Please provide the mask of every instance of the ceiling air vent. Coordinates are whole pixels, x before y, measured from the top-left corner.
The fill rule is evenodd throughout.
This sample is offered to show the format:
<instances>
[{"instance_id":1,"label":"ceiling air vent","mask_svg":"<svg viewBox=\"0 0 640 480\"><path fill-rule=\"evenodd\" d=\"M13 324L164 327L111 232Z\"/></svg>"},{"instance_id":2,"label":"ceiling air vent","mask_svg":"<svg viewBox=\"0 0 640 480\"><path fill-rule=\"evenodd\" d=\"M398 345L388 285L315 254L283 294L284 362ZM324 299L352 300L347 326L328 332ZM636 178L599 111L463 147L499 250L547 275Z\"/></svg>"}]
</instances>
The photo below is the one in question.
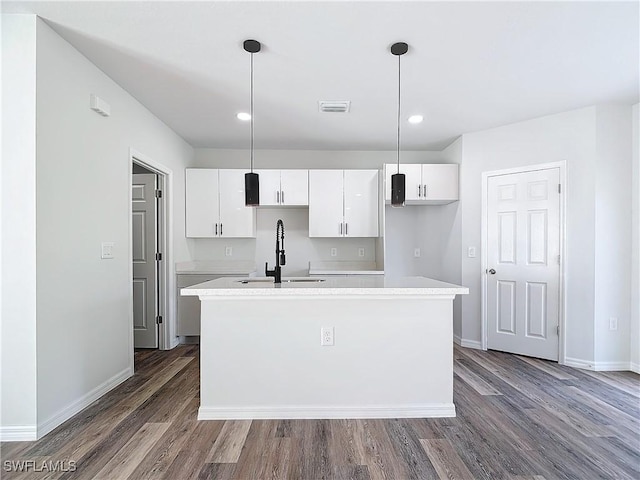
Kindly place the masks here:
<instances>
[{"instance_id":1,"label":"ceiling air vent","mask_svg":"<svg viewBox=\"0 0 640 480\"><path fill-rule=\"evenodd\" d=\"M350 101L319 101L318 103L320 112L329 113L348 113L350 108Z\"/></svg>"}]
</instances>

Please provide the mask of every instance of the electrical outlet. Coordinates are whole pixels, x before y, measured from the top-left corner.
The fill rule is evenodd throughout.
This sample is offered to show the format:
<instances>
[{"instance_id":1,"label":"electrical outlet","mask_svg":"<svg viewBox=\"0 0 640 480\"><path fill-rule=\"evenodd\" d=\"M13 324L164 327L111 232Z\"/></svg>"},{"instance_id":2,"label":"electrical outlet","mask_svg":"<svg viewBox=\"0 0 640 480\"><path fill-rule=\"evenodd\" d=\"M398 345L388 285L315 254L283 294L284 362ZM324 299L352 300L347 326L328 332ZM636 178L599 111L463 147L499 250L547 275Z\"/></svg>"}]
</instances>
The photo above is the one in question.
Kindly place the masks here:
<instances>
[{"instance_id":1,"label":"electrical outlet","mask_svg":"<svg viewBox=\"0 0 640 480\"><path fill-rule=\"evenodd\" d=\"M225 249L225 256L228 256L226 257L232 256L232 247L230 246L226 246Z\"/></svg>"},{"instance_id":2,"label":"electrical outlet","mask_svg":"<svg viewBox=\"0 0 640 480\"><path fill-rule=\"evenodd\" d=\"M337 249L336 247L332 247L330 250L330 253L331 257L336 257L337 255Z\"/></svg>"},{"instance_id":3,"label":"electrical outlet","mask_svg":"<svg viewBox=\"0 0 640 480\"><path fill-rule=\"evenodd\" d=\"M468 257L471 258L475 258L476 256L476 248L474 247L468 247Z\"/></svg>"},{"instance_id":4,"label":"electrical outlet","mask_svg":"<svg viewBox=\"0 0 640 480\"><path fill-rule=\"evenodd\" d=\"M419 257L421 256L421 252L420 248L415 248L414 251L414 257L418 258Z\"/></svg>"},{"instance_id":5,"label":"electrical outlet","mask_svg":"<svg viewBox=\"0 0 640 480\"><path fill-rule=\"evenodd\" d=\"M334 346L334 327L322 327L321 330L321 346Z\"/></svg>"},{"instance_id":6,"label":"electrical outlet","mask_svg":"<svg viewBox=\"0 0 640 480\"><path fill-rule=\"evenodd\" d=\"M609 320L609 329L612 331L616 331L618 328L618 318L614 317L610 317Z\"/></svg>"},{"instance_id":7,"label":"electrical outlet","mask_svg":"<svg viewBox=\"0 0 640 480\"><path fill-rule=\"evenodd\" d=\"M358 256L360 257L364 257L365 255L365 248L358 248Z\"/></svg>"},{"instance_id":8,"label":"electrical outlet","mask_svg":"<svg viewBox=\"0 0 640 480\"><path fill-rule=\"evenodd\" d=\"M113 259L114 257L114 252L113 254L114 247L114 243L112 242L102 242L101 247L101 258L104 259Z\"/></svg>"}]
</instances>

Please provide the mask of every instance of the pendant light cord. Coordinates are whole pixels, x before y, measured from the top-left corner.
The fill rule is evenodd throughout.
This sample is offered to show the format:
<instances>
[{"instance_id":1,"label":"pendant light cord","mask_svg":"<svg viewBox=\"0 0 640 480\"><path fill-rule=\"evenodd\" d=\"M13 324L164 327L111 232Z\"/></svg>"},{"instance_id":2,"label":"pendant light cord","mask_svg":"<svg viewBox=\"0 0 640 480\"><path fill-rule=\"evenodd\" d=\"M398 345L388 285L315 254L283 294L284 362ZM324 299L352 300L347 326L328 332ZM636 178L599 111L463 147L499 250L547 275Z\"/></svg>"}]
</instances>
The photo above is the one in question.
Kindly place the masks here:
<instances>
[{"instance_id":1,"label":"pendant light cord","mask_svg":"<svg viewBox=\"0 0 640 480\"><path fill-rule=\"evenodd\" d=\"M401 59L401 55L398 55L398 99L397 122L397 172L399 175L400 149L400 133L401 101L401 68L400 63Z\"/></svg>"},{"instance_id":2,"label":"pendant light cord","mask_svg":"<svg viewBox=\"0 0 640 480\"><path fill-rule=\"evenodd\" d=\"M250 118L250 163L251 173L253 173L254 155L254 124L253 101L253 52L250 55Z\"/></svg>"}]
</instances>

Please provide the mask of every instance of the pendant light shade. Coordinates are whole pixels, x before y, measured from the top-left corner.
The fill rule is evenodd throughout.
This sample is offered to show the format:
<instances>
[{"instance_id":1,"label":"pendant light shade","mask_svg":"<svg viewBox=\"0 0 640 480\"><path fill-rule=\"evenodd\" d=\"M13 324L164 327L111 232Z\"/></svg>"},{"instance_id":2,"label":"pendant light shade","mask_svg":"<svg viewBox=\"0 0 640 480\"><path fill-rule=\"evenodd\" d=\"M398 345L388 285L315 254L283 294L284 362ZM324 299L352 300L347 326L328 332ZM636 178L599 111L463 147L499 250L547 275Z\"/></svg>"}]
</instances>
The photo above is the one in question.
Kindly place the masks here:
<instances>
[{"instance_id":1,"label":"pendant light shade","mask_svg":"<svg viewBox=\"0 0 640 480\"><path fill-rule=\"evenodd\" d=\"M251 61L250 64L250 148L250 172L245 174L245 206L259 206L259 175L253 172L254 144L254 123L253 100L253 54L260 52L261 48L260 42L253 40L245 40L243 44L244 50L250 54Z\"/></svg>"},{"instance_id":2,"label":"pendant light shade","mask_svg":"<svg viewBox=\"0 0 640 480\"><path fill-rule=\"evenodd\" d=\"M399 167L400 163L400 135L401 91L401 56L408 52L408 44L401 42L393 44L390 49L391 53L398 57L398 97L397 120L397 173L392 175L391 180L391 207L404 207L405 203L405 188L406 182L405 175L400 173Z\"/></svg>"}]
</instances>

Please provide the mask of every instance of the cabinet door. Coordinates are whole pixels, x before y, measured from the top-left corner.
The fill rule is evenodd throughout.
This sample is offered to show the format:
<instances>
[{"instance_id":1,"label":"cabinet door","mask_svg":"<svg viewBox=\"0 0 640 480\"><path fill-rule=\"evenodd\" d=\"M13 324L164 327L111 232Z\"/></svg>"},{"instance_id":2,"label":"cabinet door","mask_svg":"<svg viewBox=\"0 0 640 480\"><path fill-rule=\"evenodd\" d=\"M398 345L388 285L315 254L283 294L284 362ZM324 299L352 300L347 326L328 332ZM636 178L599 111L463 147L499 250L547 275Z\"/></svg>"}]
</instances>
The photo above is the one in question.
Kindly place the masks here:
<instances>
[{"instance_id":1,"label":"cabinet door","mask_svg":"<svg viewBox=\"0 0 640 480\"><path fill-rule=\"evenodd\" d=\"M458 200L459 196L458 191L458 164L426 164L422 166L422 182L424 186L423 195L423 200L429 202L436 202L447 203L453 201Z\"/></svg>"},{"instance_id":2,"label":"cabinet door","mask_svg":"<svg viewBox=\"0 0 640 480\"><path fill-rule=\"evenodd\" d=\"M411 201L422 199L421 193L419 189L422 183L421 179L422 173L421 164L400 164L400 173L405 174L405 200L413 200ZM398 172L397 164L385 164L385 200L390 203L391 197L391 176Z\"/></svg>"},{"instance_id":3,"label":"cabinet door","mask_svg":"<svg viewBox=\"0 0 640 480\"><path fill-rule=\"evenodd\" d=\"M378 199L378 170L344 170L344 208L345 236L352 237L378 237L378 214L379 210Z\"/></svg>"},{"instance_id":4,"label":"cabinet door","mask_svg":"<svg viewBox=\"0 0 640 480\"><path fill-rule=\"evenodd\" d=\"M343 225L343 170L309 170L309 237L342 237Z\"/></svg>"},{"instance_id":5,"label":"cabinet door","mask_svg":"<svg viewBox=\"0 0 640 480\"><path fill-rule=\"evenodd\" d=\"M308 192L308 170L281 170L280 173L281 197L281 205L304 206L309 205Z\"/></svg>"},{"instance_id":6,"label":"cabinet door","mask_svg":"<svg viewBox=\"0 0 640 480\"><path fill-rule=\"evenodd\" d=\"M238 169L219 169L220 217L220 232L222 237L256 237L256 215L255 208L245 206L244 176L246 171Z\"/></svg>"},{"instance_id":7,"label":"cabinet door","mask_svg":"<svg viewBox=\"0 0 640 480\"><path fill-rule=\"evenodd\" d=\"M281 188L280 181L280 170L255 170L255 173L258 173L259 177L259 188L260 192L259 201L261 206L275 206L280 204L280 192Z\"/></svg>"},{"instance_id":8,"label":"cabinet door","mask_svg":"<svg viewBox=\"0 0 640 480\"><path fill-rule=\"evenodd\" d=\"M186 237L214 237L216 234L216 226L219 222L218 169L186 169L185 173L186 179L186 213Z\"/></svg>"}]
</instances>

